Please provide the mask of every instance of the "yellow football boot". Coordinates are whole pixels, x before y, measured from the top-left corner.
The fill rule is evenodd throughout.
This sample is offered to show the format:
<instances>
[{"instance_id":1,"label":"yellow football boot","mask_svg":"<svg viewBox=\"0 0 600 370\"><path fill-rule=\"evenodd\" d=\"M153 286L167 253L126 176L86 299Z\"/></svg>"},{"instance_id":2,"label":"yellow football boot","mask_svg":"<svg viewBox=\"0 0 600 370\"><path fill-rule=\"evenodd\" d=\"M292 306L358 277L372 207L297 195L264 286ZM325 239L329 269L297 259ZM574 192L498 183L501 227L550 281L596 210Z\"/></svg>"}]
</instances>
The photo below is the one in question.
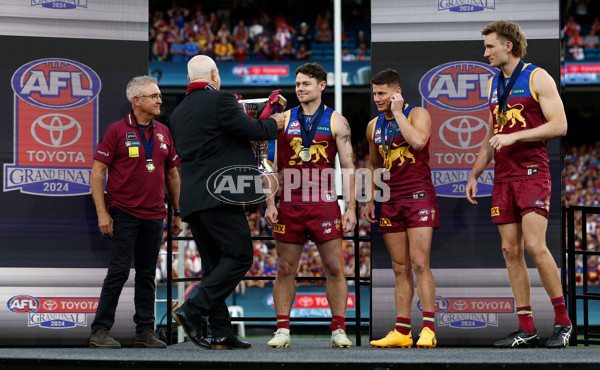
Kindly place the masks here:
<instances>
[{"instance_id":1,"label":"yellow football boot","mask_svg":"<svg viewBox=\"0 0 600 370\"><path fill-rule=\"evenodd\" d=\"M431 348L436 347L437 342L435 334L430 328L426 327L425 327L420 334L419 340L417 342L417 347L420 348Z\"/></svg>"},{"instance_id":2,"label":"yellow football boot","mask_svg":"<svg viewBox=\"0 0 600 370\"><path fill-rule=\"evenodd\" d=\"M393 347L410 348L413 346L413 341L412 336L410 332L406 335L402 334L396 330L392 330L383 338L378 340L374 340L370 342L371 346L379 348L391 348Z\"/></svg>"}]
</instances>

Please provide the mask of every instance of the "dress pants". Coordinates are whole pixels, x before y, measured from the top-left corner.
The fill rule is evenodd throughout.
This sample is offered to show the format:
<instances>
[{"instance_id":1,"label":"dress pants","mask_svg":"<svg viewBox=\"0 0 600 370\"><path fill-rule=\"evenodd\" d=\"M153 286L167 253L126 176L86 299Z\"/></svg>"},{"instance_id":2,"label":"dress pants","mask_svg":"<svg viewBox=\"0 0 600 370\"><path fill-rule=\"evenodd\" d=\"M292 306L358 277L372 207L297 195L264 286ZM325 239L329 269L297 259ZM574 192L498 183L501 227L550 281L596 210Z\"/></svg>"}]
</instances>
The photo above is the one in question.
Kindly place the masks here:
<instances>
[{"instance_id":1,"label":"dress pants","mask_svg":"<svg viewBox=\"0 0 600 370\"><path fill-rule=\"evenodd\" d=\"M202 281L198 289L197 294L188 300L185 305L193 317L208 316L213 337L224 337L233 333L230 316L225 300L233 291L253 264L253 252L250 229L245 212L241 206L224 204L217 207L193 213L184 220L189 223L196 244L201 257L202 271Z\"/></svg>"},{"instance_id":2,"label":"dress pants","mask_svg":"<svg viewBox=\"0 0 600 370\"><path fill-rule=\"evenodd\" d=\"M114 323L116 310L121 291L129 276L132 258L135 266L135 314L133 318L136 325L136 333L141 333L154 326L155 274L158 255L162 239L164 224L163 219L141 219L133 216L115 207L111 207L110 214L113 219L113 236L110 240L109 247L109 255L110 261L108 271L103 284L95 318L91 326L92 334L102 328L111 329Z\"/></svg>"}]
</instances>

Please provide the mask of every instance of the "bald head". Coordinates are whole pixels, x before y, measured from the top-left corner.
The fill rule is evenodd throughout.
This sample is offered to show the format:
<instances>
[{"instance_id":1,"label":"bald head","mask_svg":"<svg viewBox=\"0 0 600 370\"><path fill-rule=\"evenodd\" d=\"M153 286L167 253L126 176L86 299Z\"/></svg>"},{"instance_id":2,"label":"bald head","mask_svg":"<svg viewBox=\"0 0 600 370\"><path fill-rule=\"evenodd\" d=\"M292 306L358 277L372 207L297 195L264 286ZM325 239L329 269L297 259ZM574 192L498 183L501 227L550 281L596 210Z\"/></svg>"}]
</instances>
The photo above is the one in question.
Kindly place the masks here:
<instances>
[{"instance_id":1,"label":"bald head","mask_svg":"<svg viewBox=\"0 0 600 370\"><path fill-rule=\"evenodd\" d=\"M188 69L188 78L190 82L197 82L201 81L213 83L217 83L216 79L218 78L218 70L216 65L213 59L207 56L203 55L197 55L190 60L187 65Z\"/></svg>"}]
</instances>

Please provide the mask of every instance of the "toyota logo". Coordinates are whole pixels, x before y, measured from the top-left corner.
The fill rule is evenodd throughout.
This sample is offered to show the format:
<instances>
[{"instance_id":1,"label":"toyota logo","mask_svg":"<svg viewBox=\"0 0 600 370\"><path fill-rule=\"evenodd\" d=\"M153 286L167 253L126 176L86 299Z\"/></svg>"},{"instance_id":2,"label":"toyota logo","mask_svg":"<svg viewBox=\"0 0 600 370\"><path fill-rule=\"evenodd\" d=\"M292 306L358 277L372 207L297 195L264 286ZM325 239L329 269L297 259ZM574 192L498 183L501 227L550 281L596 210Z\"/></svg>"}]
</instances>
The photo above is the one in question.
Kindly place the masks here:
<instances>
[{"instance_id":1,"label":"toyota logo","mask_svg":"<svg viewBox=\"0 0 600 370\"><path fill-rule=\"evenodd\" d=\"M42 305L43 309L48 311L52 311L56 310L57 306L57 302L53 300L47 300L49 301L45 301Z\"/></svg>"},{"instance_id":2,"label":"toyota logo","mask_svg":"<svg viewBox=\"0 0 600 370\"><path fill-rule=\"evenodd\" d=\"M67 147L78 141L82 134L82 128L78 121L71 117L64 114L56 113L51 113L39 117L31 124L31 135L37 142L45 146L55 148Z\"/></svg>"},{"instance_id":3,"label":"toyota logo","mask_svg":"<svg viewBox=\"0 0 600 370\"><path fill-rule=\"evenodd\" d=\"M468 306L467 302L460 300L461 301L457 301L453 302L453 308L458 311L463 311L468 308L466 307Z\"/></svg>"},{"instance_id":4,"label":"toyota logo","mask_svg":"<svg viewBox=\"0 0 600 370\"><path fill-rule=\"evenodd\" d=\"M459 149L470 149L480 147L488 130L488 123L477 117L463 115L465 116L455 116L446 121L440 126L439 133L439 137L443 143L452 148Z\"/></svg>"}]
</instances>

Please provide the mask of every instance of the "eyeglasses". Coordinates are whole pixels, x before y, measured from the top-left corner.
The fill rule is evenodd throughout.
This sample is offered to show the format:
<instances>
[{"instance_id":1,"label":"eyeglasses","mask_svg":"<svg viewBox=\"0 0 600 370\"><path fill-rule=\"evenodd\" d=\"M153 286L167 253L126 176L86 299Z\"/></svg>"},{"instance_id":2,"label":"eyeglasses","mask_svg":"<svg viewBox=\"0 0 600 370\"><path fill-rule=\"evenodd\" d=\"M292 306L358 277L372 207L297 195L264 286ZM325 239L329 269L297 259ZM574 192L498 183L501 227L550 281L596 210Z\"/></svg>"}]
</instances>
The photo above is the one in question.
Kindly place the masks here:
<instances>
[{"instance_id":1,"label":"eyeglasses","mask_svg":"<svg viewBox=\"0 0 600 370\"><path fill-rule=\"evenodd\" d=\"M158 100L158 99L162 100L162 95L160 94L153 94L149 95L139 95L139 97L148 97L153 100Z\"/></svg>"}]
</instances>

